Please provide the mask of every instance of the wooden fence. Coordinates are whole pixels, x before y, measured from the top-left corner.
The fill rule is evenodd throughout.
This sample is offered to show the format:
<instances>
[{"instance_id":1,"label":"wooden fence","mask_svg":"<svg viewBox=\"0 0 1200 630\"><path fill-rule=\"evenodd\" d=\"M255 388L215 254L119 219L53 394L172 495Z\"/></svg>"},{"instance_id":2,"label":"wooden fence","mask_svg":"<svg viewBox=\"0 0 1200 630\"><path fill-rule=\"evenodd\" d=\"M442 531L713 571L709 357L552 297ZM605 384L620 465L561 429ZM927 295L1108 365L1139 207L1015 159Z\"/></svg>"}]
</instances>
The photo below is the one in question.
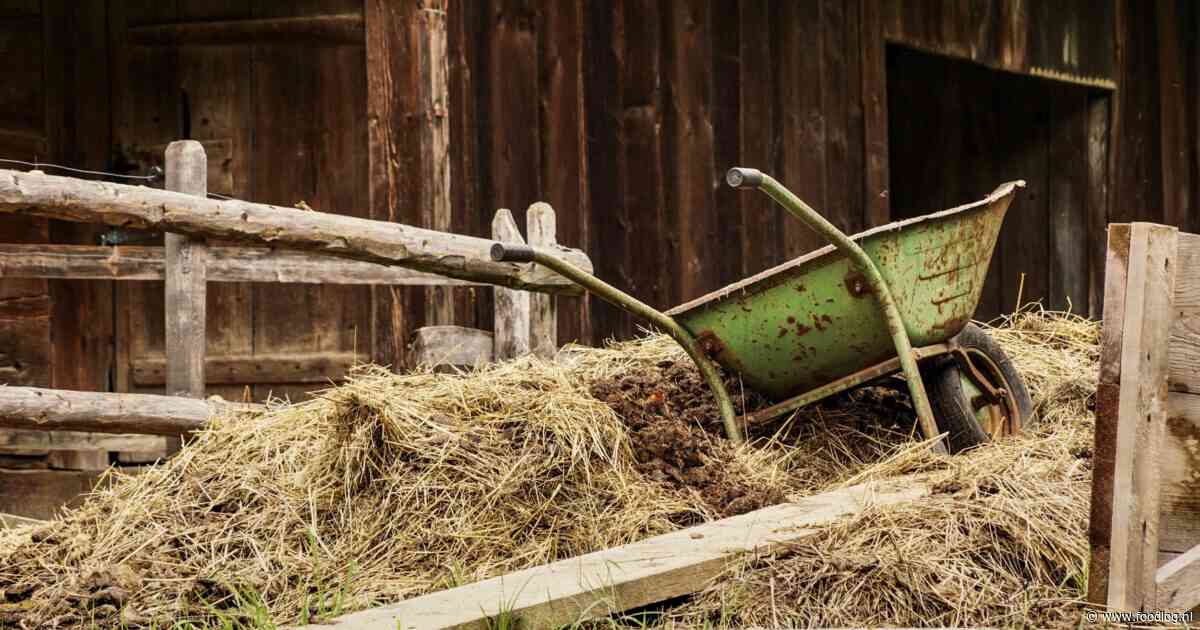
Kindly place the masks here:
<instances>
[{"instance_id":1,"label":"wooden fence","mask_svg":"<svg viewBox=\"0 0 1200 630\"><path fill-rule=\"evenodd\" d=\"M1108 238L1100 380L1098 388L1090 542L1092 550L1088 584L1090 601L1119 611L1188 610L1200 604L1200 503L1196 489L1200 479L1200 235L1179 232L1176 228L1149 223L1111 224Z\"/></svg>"},{"instance_id":2,"label":"wooden fence","mask_svg":"<svg viewBox=\"0 0 1200 630\"><path fill-rule=\"evenodd\" d=\"M166 147L166 191L15 172L0 188L0 211L122 226L131 224L163 229L165 246L0 245L0 277L138 281L164 280L166 342L164 359L145 359L133 365L135 383L166 385L167 395L204 398L206 384L265 381L296 368L280 362L206 358L207 288L209 282L272 282L424 286L433 291L452 286L496 285L494 333L456 326L432 326L415 331L405 363L463 367L529 353L548 355L557 348L555 294L579 294L579 287L546 269L491 261L487 251L492 241L420 228L232 200L207 200L207 157L199 141L177 141ZM8 397L0 405L0 453L57 452L57 468L96 470L108 467L110 450L123 454L125 463L152 461L178 445L176 437L153 437L142 433L172 436L181 431L137 431L138 423L59 422L54 408L42 408L47 390L7 387ZM537 202L526 213L529 244L554 251L590 271L591 261L581 252L557 246L554 209ZM325 374L327 383L340 378L357 357L313 355L303 372ZM493 238L509 242L525 242L510 210L500 209L493 220ZM209 236L272 248L206 244ZM114 393L96 403L119 409L129 401ZM80 406L80 400L63 398L63 409ZM31 419L30 403L39 408L39 422ZM261 373L247 373L243 367L253 364ZM118 434L98 437L88 431Z\"/></svg>"}]
</instances>

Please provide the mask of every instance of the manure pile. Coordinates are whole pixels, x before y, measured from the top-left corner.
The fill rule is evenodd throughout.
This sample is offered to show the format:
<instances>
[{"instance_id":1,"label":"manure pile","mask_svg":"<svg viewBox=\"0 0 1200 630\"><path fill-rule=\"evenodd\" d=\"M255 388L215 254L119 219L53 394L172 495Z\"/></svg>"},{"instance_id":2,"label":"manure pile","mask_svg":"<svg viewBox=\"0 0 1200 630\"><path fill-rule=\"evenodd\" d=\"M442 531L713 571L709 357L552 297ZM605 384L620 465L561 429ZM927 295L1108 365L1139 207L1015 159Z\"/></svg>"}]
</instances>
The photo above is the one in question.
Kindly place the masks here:
<instances>
[{"instance_id":1,"label":"manure pile","mask_svg":"<svg viewBox=\"0 0 1200 630\"><path fill-rule=\"evenodd\" d=\"M1073 317L1026 311L993 331L1029 382L1041 419L1026 435L949 459L928 455L914 439L912 412L900 390L882 386L849 393L756 430L752 446L736 449L724 441L713 400L680 350L658 335L601 349L567 348L552 361L524 358L463 375L395 374L368 368L307 402L218 419L171 460L132 477L117 473L81 507L46 525L0 532L0 627L41 628L167 627L191 619L197 628L310 621L632 541L686 526L870 479L914 473L932 477L939 493L919 503L865 512L775 556L748 561L693 599L662 611L661 621L675 626L824 625L1012 625L1026 619L1037 626L1074 621L1084 577L1092 424L1089 406L1096 370L1098 326ZM731 377L730 389L748 410L765 404Z\"/></svg>"}]
</instances>

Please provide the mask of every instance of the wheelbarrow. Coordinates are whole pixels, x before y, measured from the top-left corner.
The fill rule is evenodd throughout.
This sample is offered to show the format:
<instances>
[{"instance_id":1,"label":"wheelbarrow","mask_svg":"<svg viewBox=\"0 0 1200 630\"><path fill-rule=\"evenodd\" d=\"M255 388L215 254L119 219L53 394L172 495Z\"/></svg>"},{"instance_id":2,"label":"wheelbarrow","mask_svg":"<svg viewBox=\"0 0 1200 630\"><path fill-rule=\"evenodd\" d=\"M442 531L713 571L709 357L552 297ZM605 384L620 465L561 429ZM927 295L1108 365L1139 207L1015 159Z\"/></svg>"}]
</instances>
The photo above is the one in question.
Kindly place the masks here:
<instances>
[{"instance_id":1,"label":"wheelbarrow","mask_svg":"<svg viewBox=\"0 0 1200 630\"><path fill-rule=\"evenodd\" d=\"M752 426L868 382L902 373L922 432L942 452L957 452L998 437L1018 432L1033 410L1024 382L997 344L972 322L1003 218L1021 181L1005 183L981 201L875 228L849 237L770 176L749 168L732 168L725 177L730 187L760 189L832 244L662 313L548 252L525 245L494 243L490 255L497 261L538 263L554 270L601 298L656 325L684 348L714 394L728 439L743 442L743 426ZM739 418L716 364L738 374L747 385L777 403Z\"/></svg>"}]
</instances>

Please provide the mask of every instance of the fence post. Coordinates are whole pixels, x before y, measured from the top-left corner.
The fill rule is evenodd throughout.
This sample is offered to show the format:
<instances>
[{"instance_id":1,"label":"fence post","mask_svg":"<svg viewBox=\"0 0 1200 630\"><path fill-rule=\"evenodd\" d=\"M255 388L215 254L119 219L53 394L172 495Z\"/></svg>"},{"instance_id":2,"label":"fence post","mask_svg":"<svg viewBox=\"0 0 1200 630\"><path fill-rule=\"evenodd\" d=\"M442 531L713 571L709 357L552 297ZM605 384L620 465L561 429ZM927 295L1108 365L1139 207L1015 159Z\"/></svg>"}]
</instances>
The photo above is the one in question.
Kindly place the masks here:
<instances>
[{"instance_id":1,"label":"fence post","mask_svg":"<svg viewBox=\"0 0 1200 630\"><path fill-rule=\"evenodd\" d=\"M531 346L530 340L531 292L496 287L494 293L494 360L499 361L523 355L529 353ZM508 209L498 209L492 221L492 234L494 239L501 242L524 243L523 239L513 217Z\"/></svg>"},{"instance_id":2,"label":"fence post","mask_svg":"<svg viewBox=\"0 0 1200 630\"><path fill-rule=\"evenodd\" d=\"M557 350L557 297L547 293L531 293L530 337L531 352L542 357L552 357ZM527 232L530 245L550 248L556 244L556 217L553 209L548 203L538 202L530 206L527 212Z\"/></svg>"},{"instance_id":3,"label":"fence post","mask_svg":"<svg viewBox=\"0 0 1200 630\"><path fill-rule=\"evenodd\" d=\"M205 393L204 363L206 346L205 326L206 304L206 247L203 240L178 234L166 233L165 238L165 325L166 391L168 395L203 398ZM169 144L165 153L166 186L168 190L200 196L207 195L207 158L203 146L195 140L179 140ZM181 443L179 438L167 438L167 453L177 451Z\"/></svg>"}]
</instances>

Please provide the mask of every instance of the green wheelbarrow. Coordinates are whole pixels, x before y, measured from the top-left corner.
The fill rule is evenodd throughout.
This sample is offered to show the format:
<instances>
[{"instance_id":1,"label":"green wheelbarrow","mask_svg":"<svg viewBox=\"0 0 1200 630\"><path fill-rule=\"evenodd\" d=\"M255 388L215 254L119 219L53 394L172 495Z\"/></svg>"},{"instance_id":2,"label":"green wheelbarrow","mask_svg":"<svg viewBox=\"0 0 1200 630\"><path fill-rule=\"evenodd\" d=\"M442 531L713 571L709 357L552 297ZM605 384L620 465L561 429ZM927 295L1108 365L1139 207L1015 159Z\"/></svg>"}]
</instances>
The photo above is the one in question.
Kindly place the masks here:
<instances>
[{"instance_id":1,"label":"green wheelbarrow","mask_svg":"<svg viewBox=\"0 0 1200 630\"><path fill-rule=\"evenodd\" d=\"M687 352L714 393L728 438L740 443L744 428L788 413L842 391L900 372L904 376L922 433L928 438L944 435L934 448L954 453L998 437L1018 432L1033 410L1025 384L997 344L982 329L971 323L1005 214L1021 181L1004 184L983 200L941 212L885 225L848 237L774 179L754 169L733 168L725 178L732 188L759 188L832 244L662 313L546 251L523 245L495 243L490 252L495 261L540 263L579 284L594 295L647 320L672 336ZM739 418L715 364L739 374L746 384L778 403Z\"/></svg>"}]
</instances>

